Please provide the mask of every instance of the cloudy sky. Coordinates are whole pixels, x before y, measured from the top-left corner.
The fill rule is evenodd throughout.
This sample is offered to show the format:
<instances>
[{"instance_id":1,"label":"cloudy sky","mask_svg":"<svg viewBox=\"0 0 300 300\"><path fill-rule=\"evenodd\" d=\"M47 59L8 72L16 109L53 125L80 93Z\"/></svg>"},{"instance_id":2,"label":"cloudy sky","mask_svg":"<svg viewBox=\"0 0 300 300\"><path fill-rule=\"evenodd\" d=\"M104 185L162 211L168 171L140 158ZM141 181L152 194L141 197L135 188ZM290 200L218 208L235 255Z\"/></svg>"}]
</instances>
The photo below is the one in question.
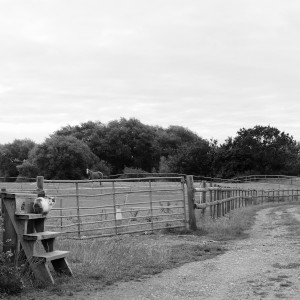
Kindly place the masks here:
<instances>
[{"instance_id":1,"label":"cloudy sky","mask_svg":"<svg viewBox=\"0 0 300 300\"><path fill-rule=\"evenodd\" d=\"M135 117L145 124L163 126L180 125L190 129L206 139L215 138L221 143L229 136L235 136L239 128L248 128L258 125L271 125L291 135L300 142L300 1L294 0L122 0L0 0L0 101L1 105L0 130L0 144L11 142L15 139L29 138L39 143L66 124L75 125L91 120L106 123L112 120Z\"/></svg>"}]
</instances>

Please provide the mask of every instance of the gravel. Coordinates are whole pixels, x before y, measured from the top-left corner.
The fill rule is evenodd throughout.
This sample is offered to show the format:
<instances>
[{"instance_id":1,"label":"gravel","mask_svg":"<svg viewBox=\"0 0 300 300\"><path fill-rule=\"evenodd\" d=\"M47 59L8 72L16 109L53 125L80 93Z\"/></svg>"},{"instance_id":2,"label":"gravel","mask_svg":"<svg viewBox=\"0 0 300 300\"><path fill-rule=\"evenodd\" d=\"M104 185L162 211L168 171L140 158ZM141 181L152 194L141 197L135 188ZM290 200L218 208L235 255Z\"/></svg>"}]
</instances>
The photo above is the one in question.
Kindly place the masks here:
<instances>
[{"instance_id":1,"label":"gravel","mask_svg":"<svg viewBox=\"0 0 300 300\"><path fill-rule=\"evenodd\" d=\"M255 224L249 232L250 238L227 243L228 251L224 254L208 260L186 264L178 268L165 271L150 278L132 282L123 282L101 291L87 295L77 295L76 299L94 300L99 299L129 299L133 300L154 299L226 299L230 300L239 299L300 299L300 273L299 246L300 240L299 236L292 236L284 222L287 218L300 218L300 208L296 206L290 206L285 208L281 207L264 209L258 212Z\"/></svg>"}]
</instances>

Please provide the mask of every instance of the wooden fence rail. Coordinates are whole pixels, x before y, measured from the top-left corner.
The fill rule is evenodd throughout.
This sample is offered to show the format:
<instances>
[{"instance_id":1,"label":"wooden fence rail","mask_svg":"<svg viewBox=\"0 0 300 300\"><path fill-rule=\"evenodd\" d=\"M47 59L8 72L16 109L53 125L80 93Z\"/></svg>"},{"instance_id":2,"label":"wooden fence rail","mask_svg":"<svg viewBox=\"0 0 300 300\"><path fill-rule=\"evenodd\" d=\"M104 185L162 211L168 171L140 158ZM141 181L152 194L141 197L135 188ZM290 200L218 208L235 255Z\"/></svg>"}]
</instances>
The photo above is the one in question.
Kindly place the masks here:
<instances>
[{"instance_id":1,"label":"wooden fence rail","mask_svg":"<svg viewBox=\"0 0 300 300\"><path fill-rule=\"evenodd\" d=\"M45 180L40 175L36 179L36 183L29 182L15 183L6 183L8 192L40 193L44 192L48 195L56 197L57 202L48 217L47 227L51 230L58 230L68 237L79 239L139 232L151 232L160 229L184 228L188 225L191 230L197 230L197 223L195 210L201 210L200 217L209 216L213 218L219 218L236 209L250 205L273 201L298 200L300 191L292 186L287 185L285 190L282 185L277 189L249 188L248 179L244 183L231 182L224 180L197 180L200 178L188 175L176 177L158 177L92 180ZM293 183L298 182L297 178L292 177Z\"/></svg>"},{"instance_id":2,"label":"wooden fence rail","mask_svg":"<svg viewBox=\"0 0 300 300\"><path fill-rule=\"evenodd\" d=\"M203 210L201 216L204 217L208 210L210 218L219 218L226 215L228 213L233 210L251 205L262 204L266 202L270 202L290 200L297 200L300 195L300 190L288 188L284 189L251 189L238 187L226 186L224 181L220 181L219 184L215 184L211 179L209 182L202 180L199 188L199 182L194 184L193 176L188 175L186 178L189 213L189 228L192 230L197 230L197 223L195 211L197 209ZM293 178L294 182L298 181L294 178Z\"/></svg>"},{"instance_id":3,"label":"wooden fence rail","mask_svg":"<svg viewBox=\"0 0 300 300\"><path fill-rule=\"evenodd\" d=\"M183 177L149 177L147 178L91 180L75 181L70 181L44 180L44 189L47 195L56 196L60 205L53 207L51 215L47 218L52 221L47 227L51 230L61 230L62 234L75 238L75 233L78 238L82 239L139 232L151 232L162 229L182 228L186 228L186 220L185 189Z\"/></svg>"}]
</instances>

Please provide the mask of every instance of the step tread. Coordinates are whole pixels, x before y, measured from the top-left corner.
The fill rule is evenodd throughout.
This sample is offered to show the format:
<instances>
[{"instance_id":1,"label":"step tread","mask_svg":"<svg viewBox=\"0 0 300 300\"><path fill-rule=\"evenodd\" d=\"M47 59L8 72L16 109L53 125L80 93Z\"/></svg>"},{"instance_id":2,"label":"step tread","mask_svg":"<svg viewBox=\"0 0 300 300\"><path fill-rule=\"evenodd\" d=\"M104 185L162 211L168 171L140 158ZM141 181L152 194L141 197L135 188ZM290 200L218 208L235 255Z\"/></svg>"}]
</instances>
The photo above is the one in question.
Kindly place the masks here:
<instances>
[{"instance_id":1,"label":"step tread","mask_svg":"<svg viewBox=\"0 0 300 300\"><path fill-rule=\"evenodd\" d=\"M34 255L33 258L39 258L43 259L47 262L48 261L50 261L66 257L70 252L71 251L67 251L55 250L56 251L49 252L42 254Z\"/></svg>"},{"instance_id":2,"label":"step tread","mask_svg":"<svg viewBox=\"0 0 300 300\"><path fill-rule=\"evenodd\" d=\"M42 214L26 213L15 213L15 216L19 219L45 219L46 217L46 216Z\"/></svg>"},{"instance_id":3,"label":"step tread","mask_svg":"<svg viewBox=\"0 0 300 300\"><path fill-rule=\"evenodd\" d=\"M54 238L60 235L60 232L45 231L43 232L39 232L27 234L24 234L23 237L26 240L42 240Z\"/></svg>"}]
</instances>

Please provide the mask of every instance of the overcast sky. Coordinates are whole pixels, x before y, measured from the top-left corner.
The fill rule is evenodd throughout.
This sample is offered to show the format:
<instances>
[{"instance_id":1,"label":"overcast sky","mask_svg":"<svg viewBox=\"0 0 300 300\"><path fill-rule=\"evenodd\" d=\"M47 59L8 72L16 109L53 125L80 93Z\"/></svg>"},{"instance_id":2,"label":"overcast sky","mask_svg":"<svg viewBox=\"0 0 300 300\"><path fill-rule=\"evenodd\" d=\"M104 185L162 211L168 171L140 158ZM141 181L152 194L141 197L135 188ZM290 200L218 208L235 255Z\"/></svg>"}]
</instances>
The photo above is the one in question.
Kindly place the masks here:
<instances>
[{"instance_id":1,"label":"overcast sky","mask_svg":"<svg viewBox=\"0 0 300 300\"><path fill-rule=\"evenodd\" d=\"M29 138L39 143L55 131L66 125L76 125L91 120L105 123L123 117L128 118L135 117L145 124L162 126L177 125L187 127L205 139L215 138L220 142L233 135L241 128L250 128L256 125L271 125L291 135L300 142L300 1L296 0L146 0L0 0L0 145L17 139Z\"/></svg>"}]
</instances>

